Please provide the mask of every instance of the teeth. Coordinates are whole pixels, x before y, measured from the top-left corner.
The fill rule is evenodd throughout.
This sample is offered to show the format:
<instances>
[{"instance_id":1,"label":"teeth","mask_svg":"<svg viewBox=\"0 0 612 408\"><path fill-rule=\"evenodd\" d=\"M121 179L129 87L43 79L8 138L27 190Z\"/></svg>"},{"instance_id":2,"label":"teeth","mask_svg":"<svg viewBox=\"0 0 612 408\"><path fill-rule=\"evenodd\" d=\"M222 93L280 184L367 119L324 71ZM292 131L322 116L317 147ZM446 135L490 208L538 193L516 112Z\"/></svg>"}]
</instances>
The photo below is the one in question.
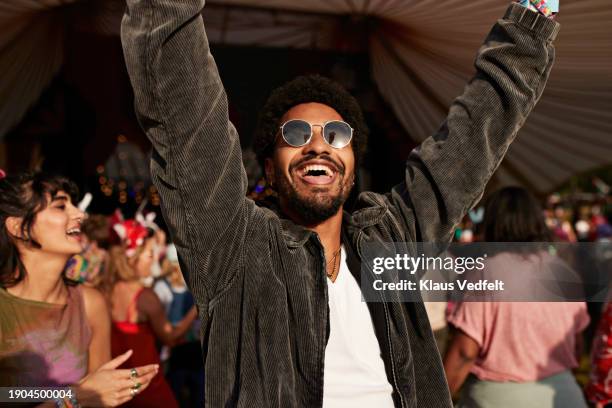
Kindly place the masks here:
<instances>
[{"instance_id":1,"label":"teeth","mask_svg":"<svg viewBox=\"0 0 612 408\"><path fill-rule=\"evenodd\" d=\"M72 228L67 231L68 234L77 234L81 232L80 229L81 228Z\"/></svg>"},{"instance_id":2,"label":"teeth","mask_svg":"<svg viewBox=\"0 0 612 408\"><path fill-rule=\"evenodd\" d=\"M326 176L330 177L333 175L333 171L328 166L322 165L316 164L318 165L308 165L303 169L303 173L306 174L311 171L324 171L326 175Z\"/></svg>"}]
</instances>

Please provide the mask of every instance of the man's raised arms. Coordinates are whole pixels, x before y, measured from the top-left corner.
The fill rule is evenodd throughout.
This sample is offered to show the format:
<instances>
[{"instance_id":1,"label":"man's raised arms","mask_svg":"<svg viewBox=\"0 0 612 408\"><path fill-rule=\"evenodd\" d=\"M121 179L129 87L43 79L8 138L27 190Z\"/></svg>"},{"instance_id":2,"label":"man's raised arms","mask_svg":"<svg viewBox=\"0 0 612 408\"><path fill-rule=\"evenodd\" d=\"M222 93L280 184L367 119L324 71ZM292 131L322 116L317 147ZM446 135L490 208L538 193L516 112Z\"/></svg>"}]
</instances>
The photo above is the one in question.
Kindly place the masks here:
<instances>
[{"instance_id":1,"label":"man's raised arms","mask_svg":"<svg viewBox=\"0 0 612 408\"><path fill-rule=\"evenodd\" d=\"M239 138L228 118L227 98L210 51L201 14L205 0L127 0L127 10L122 22L121 36L126 63L135 95L136 112L140 123L154 147L151 163L153 181L161 196L163 213L177 247L184 271L189 277L190 286L202 308L228 285L236 269L247 226L248 213L254 209L245 200L247 180L242 164Z\"/></svg>"},{"instance_id":2,"label":"man's raised arms","mask_svg":"<svg viewBox=\"0 0 612 408\"><path fill-rule=\"evenodd\" d=\"M467 84L462 95L454 100L445 121L435 134L427 139L411 153L407 162L405 181L392 190L390 197L393 208L399 209L398 217L404 221L406 230L413 234L409 240L434 242L444 244L450 240L454 227L480 198L489 179L499 165L509 146L542 94L552 66L555 54L552 42L558 32L559 24L518 4L512 3L504 17L493 27L479 51L475 61L476 74Z\"/></svg>"}]
</instances>

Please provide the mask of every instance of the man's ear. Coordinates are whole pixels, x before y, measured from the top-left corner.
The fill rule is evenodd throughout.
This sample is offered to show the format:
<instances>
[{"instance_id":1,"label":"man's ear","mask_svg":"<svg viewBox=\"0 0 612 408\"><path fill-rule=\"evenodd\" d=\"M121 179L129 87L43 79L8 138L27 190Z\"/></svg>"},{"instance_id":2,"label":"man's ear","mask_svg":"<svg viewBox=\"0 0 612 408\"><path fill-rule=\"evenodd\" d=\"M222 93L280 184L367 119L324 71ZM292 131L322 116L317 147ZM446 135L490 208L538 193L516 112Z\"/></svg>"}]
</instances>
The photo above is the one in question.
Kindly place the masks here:
<instances>
[{"instance_id":1,"label":"man's ear","mask_svg":"<svg viewBox=\"0 0 612 408\"><path fill-rule=\"evenodd\" d=\"M11 236L21 239L25 238L22 236L21 229L23 219L19 217L8 217L5 222L5 227Z\"/></svg>"},{"instance_id":2,"label":"man's ear","mask_svg":"<svg viewBox=\"0 0 612 408\"><path fill-rule=\"evenodd\" d=\"M270 186L274 186L275 184L274 167L274 163L272 159L268 157L264 161L264 166L265 174L267 182Z\"/></svg>"}]
</instances>

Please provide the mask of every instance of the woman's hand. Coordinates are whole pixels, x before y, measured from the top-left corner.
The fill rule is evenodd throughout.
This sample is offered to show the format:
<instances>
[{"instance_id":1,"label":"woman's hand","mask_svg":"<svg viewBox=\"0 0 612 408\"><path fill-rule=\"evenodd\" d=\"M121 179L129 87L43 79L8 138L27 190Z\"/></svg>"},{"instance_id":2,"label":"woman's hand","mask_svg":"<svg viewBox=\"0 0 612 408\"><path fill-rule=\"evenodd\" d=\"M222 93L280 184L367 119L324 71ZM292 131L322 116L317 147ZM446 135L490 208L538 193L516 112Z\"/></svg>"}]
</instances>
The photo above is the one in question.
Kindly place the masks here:
<instances>
[{"instance_id":1,"label":"woman's hand","mask_svg":"<svg viewBox=\"0 0 612 408\"><path fill-rule=\"evenodd\" d=\"M132 399L136 393L141 392L146 389L152 379L158 372L159 366L154 364L139 367L135 367L136 372L136 376L132 376L132 369L116 369L122 364L132 355L132 350L129 351L108 362L92 373L84 378L75 389L77 399L80 405L96 407L118 406Z\"/></svg>"}]
</instances>

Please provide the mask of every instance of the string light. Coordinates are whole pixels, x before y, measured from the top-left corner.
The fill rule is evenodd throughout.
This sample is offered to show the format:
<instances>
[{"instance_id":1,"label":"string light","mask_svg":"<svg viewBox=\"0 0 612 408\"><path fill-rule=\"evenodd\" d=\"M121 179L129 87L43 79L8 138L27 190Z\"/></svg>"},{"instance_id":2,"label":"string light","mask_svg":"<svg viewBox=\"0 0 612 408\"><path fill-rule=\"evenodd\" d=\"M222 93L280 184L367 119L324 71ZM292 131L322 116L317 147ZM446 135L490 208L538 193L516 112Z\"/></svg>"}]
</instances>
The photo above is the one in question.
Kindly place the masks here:
<instances>
[{"instance_id":1,"label":"string light","mask_svg":"<svg viewBox=\"0 0 612 408\"><path fill-rule=\"evenodd\" d=\"M159 206L161 200L156 188L151 185L147 176L148 170L146 162L146 158L135 145L129 143L128 139L124 134L120 134L115 137L118 144L115 151L108 160L106 164L101 164L96 166L97 178L100 190L104 196L110 199L114 196L120 205L131 203L141 204L146 200L153 206Z\"/></svg>"}]
</instances>

